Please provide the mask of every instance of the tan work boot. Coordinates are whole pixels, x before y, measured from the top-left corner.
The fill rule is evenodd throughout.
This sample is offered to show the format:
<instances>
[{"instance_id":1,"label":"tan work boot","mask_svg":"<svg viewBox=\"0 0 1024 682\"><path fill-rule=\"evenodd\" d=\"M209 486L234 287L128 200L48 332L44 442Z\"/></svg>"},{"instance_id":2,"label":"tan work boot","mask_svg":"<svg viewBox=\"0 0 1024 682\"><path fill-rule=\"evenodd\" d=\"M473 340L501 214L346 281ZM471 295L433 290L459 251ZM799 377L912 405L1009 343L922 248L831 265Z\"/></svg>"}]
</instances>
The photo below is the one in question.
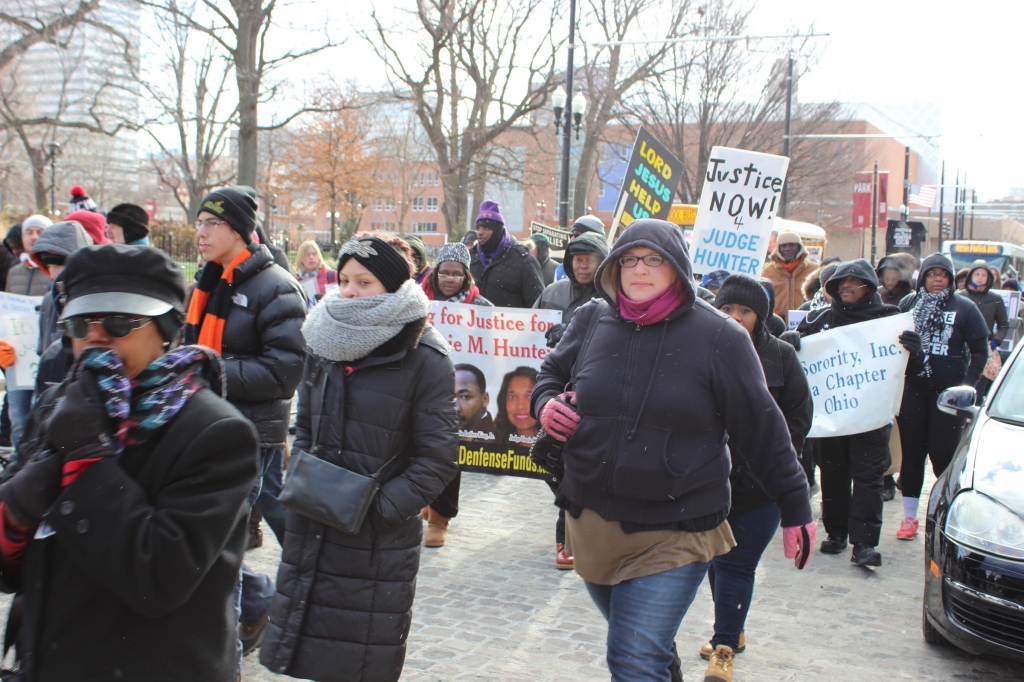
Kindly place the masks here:
<instances>
[{"instance_id":1,"label":"tan work boot","mask_svg":"<svg viewBox=\"0 0 1024 682\"><path fill-rule=\"evenodd\" d=\"M725 645L718 645L710 658L708 667L705 674L704 682L732 682L732 671L734 659L734 654L732 649Z\"/></svg>"},{"instance_id":2,"label":"tan work boot","mask_svg":"<svg viewBox=\"0 0 1024 682\"><path fill-rule=\"evenodd\" d=\"M424 538L424 547L443 547L446 541L450 519L440 515L431 508L427 508L428 515L427 519L428 523L428 528Z\"/></svg>"},{"instance_id":3,"label":"tan work boot","mask_svg":"<svg viewBox=\"0 0 1024 682\"><path fill-rule=\"evenodd\" d=\"M700 656L705 660L709 660L711 656L714 652L714 648L709 641L700 649ZM738 645L733 653L736 654L742 653L745 649L745 632L741 632Z\"/></svg>"}]
</instances>

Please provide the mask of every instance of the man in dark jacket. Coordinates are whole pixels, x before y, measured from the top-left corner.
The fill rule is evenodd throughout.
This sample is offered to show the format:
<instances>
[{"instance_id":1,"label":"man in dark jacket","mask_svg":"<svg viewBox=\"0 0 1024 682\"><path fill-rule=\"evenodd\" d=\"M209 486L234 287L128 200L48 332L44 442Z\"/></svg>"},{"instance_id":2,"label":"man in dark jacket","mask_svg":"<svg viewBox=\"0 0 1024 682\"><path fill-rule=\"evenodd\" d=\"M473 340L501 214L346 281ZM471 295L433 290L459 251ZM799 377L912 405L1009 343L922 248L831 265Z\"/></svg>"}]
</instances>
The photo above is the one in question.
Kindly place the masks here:
<instances>
[{"instance_id":1,"label":"man in dark jacket","mask_svg":"<svg viewBox=\"0 0 1024 682\"><path fill-rule=\"evenodd\" d=\"M562 314L562 323L551 328L546 334L549 347L554 348L578 308L599 295L593 282L598 268L608 254L608 246L603 235L587 232L570 242L566 247L564 263L568 277L548 285L534 304L533 308L559 310Z\"/></svg>"},{"instance_id":2,"label":"man in dark jacket","mask_svg":"<svg viewBox=\"0 0 1024 682\"><path fill-rule=\"evenodd\" d=\"M476 222L477 243L473 250L470 269L481 295L499 307L530 308L545 288L540 265L532 255L508 233L498 203L489 200L482 202Z\"/></svg>"},{"instance_id":3,"label":"man in dark jacket","mask_svg":"<svg viewBox=\"0 0 1024 682\"><path fill-rule=\"evenodd\" d=\"M64 221L55 224L46 229L34 245L30 255L33 262L55 282L64 268L67 258L76 251L87 246L93 245L93 240L77 221ZM57 320L58 316L55 299L62 294L58 287L52 285L40 304L39 329L39 339L36 352L41 356L58 337Z\"/></svg>"},{"instance_id":4,"label":"man in dark jacket","mask_svg":"<svg viewBox=\"0 0 1024 682\"><path fill-rule=\"evenodd\" d=\"M864 566L880 566L882 557L876 550L881 532L883 476L890 464L889 441L892 425L855 434L817 439L820 455L823 520L829 538L821 544L821 552L828 554L840 554L848 545L848 537L853 546L851 562ZM786 333L781 337L799 350L801 337L831 329L899 314L899 309L882 303L878 291L877 274L865 259L857 259L840 264L825 284L825 289L833 301L829 307L811 311L795 331ZM899 338L902 345L912 354L920 351L920 338L914 331L906 331Z\"/></svg>"},{"instance_id":5,"label":"man in dark jacket","mask_svg":"<svg viewBox=\"0 0 1024 682\"><path fill-rule=\"evenodd\" d=\"M550 241L547 236L541 233L535 233L530 236L536 246L536 257L541 267L545 286L550 286L555 280L555 274L560 264L552 260L550 256Z\"/></svg>"},{"instance_id":6,"label":"man in dark jacket","mask_svg":"<svg viewBox=\"0 0 1024 682\"><path fill-rule=\"evenodd\" d=\"M223 365L209 349L174 346L184 318L184 281L180 267L157 249L109 245L82 249L69 258L66 271L67 305L61 318L74 346L77 363L66 381L43 394L33 414L27 466L0 487L3 527L0 531L0 568L9 588L19 588L25 599L18 649L24 679L30 682L73 680L185 680L223 682L235 679L237 662L233 596L246 535L247 497L258 470L258 439L252 424L222 398Z\"/></svg>"},{"instance_id":7,"label":"man in dark jacket","mask_svg":"<svg viewBox=\"0 0 1024 682\"><path fill-rule=\"evenodd\" d=\"M3 240L3 248L0 248L0 286L6 286L7 274L12 267L20 262L19 259L20 255L23 251L21 240L21 223L17 223L9 229L7 234Z\"/></svg>"},{"instance_id":8,"label":"man in dark jacket","mask_svg":"<svg viewBox=\"0 0 1024 682\"><path fill-rule=\"evenodd\" d=\"M606 239L605 230L605 226L601 219L592 215L585 215L576 219L571 227L570 242L583 234L590 233L597 234ZM565 262L558 264L555 272L554 281L559 281L567 278Z\"/></svg>"},{"instance_id":9,"label":"man in dark jacket","mask_svg":"<svg viewBox=\"0 0 1024 682\"><path fill-rule=\"evenodd\" d=\"M247 188L229 187L213 192L203 199L196 224L200 252L206 263L198 275L198 281L190 303L185 334L186 342L208 346L223 356L227 378L227 399L257 426L262 450L261 482L254 487L251 501L257 504L280 542L284 536L284 511L276 499L281 488L284 449L290 413L290 401L301 378L304 349L301 328L307 309L306 299L294 277L274 263L267 246L254 243L252 236L256 226L256 202ZM268 576L257 576L243 567L242 613L239 628L246 652L257 646L268 621L270 604L275 589Z\"/></svg>"}]
</instances>

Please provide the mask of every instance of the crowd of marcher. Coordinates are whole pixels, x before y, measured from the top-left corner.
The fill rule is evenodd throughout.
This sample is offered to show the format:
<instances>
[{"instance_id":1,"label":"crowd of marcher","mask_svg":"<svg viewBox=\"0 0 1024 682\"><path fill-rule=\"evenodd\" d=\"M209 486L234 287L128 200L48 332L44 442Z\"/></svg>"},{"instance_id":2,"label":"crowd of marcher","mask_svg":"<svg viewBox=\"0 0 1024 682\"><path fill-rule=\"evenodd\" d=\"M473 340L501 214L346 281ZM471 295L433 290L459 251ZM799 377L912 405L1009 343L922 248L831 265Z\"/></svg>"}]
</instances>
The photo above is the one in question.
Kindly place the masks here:
<instances>
[{"instance_id":1,"label":"crowd of marcher","mask_svg":"<svg viewBox=\"0 0 1024 682\"><path fill-rule=\"evenodd\" d=\"M813 261L797 233L782 231L760 278L720 271L695 276L681 229L662 220L638 219L610 246L601 219L585 215L573 223L559 264L546 234L517 241L494 201L484 201L466 239L433 250L414 237L362 232L343 244L333 268L315 241L300 244L294 264L265 238L253 189L227 186L204 196L194 220L201 267L188 283L179 264L148 243L149 215L139 205L119 204L105 213L76 185L68 214L59 223L35 214L9 229L0 251L0 279L9 293L39 297L39 365L34 387L7 388L0 433L13 449L0 480L0 589L16 594L6 630L20 680L241 680L241 658L260 648L259 661L274 673L311 680L385 682L402 676L421 547L443 547L459 507L458 443L486 434L526 451L543 443L556 507L555 569L576 570L607 626L607 661L613 680L682 680L675 636L706 575L715 605L714 631L699 653L708 661L705 682L730 682L745 635L759 561L781 526L784 552L802 570L817 544L812 495L820 488L824 555L850 551L853 564L879 568L883 504L900 490L905 516L895 536L915 539L926 460L938 475L949 464L964 422L937 409L936 398L948 386L973 384L983 400L995 351L1011 326L996 287L1016 288L981 261L959 274L945 256L888 255L875 268L864 259ZM797 354L807 335L905 312L914 322L898 339L909 356L902 407L894 424L839 437L809 438L814 402ZM450 346L428 322L430 301L558 311L562 319L545 333L550 350L539 367L517 367L495 388L476 366L452 363ZM283 548L277 577L255 574L243 562L245 550L262 545L261 519ZM15 364L15 348L0 339L0 368ZM795 330L785 330L792 311L807 312ZM497 387L496 413L487 409Z\"/></svg>"}]
</instances>

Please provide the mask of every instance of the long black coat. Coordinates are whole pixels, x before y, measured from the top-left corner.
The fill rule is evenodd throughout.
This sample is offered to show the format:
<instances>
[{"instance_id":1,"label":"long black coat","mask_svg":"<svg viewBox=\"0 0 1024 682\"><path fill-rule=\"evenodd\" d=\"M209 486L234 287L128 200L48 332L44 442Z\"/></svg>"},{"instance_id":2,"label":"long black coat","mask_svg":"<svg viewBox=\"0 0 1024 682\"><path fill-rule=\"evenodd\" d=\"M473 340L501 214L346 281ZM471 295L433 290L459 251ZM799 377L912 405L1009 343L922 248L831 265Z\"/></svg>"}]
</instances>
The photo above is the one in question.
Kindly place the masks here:
<instances>
[{"instance_id":1,"label":"long black coat","mask_svg":"<svg viewBox=\"0 0 1024 682\"><path fill-rule=\"evenodd\" d=\"M29 682L107 682L111 680L225 682L236 679L235 591L248 530L249 509L246 500L258 473L259 449L255 429L237 410L206 388L197 392L163 430L144 444L127 449L120 461L106 460L93 465L62 493L46 516L56 535L30 543L21 576L27 605L18 645ZM56 387L47 393L42 408L51 409Z\"/></svg>"},{"instance_id":2,"label":"long black coat","mask_svg":"<svg viewBox=\"0 0 1024 682\"><path fill-rule=\"evenodd\" d=\"M234 304L225 323L221 353L224 359L227 382L227 397L256 427L263 447L282 447L286 441L290 412L290 402L301 379L305 346L301 329L308 307L305 295L293 276L275 263L269 250L263 245L254 244L249 247L253 254L236 268L234 276ZM186 337L186 343L195 343L196 339Z\"/></svg>"},{"instance_id":3,"label":"long black coat","mask_svg":"<svg viewBox=\"0 0 1024 682\"><path fill-rule=\"evenodd\" d=\"M399 473L381 487L367 520L356 535L347 535L290 511L269 628L261 650L260 662L274 672L326 682L386 682L398 679L403 667L419 560L422 530L421 509L434 501L457 473L458 430L454 391L454 370L445 341L433 327L424 327L422 322L408 324L403 332L368 357L354 363L355 370L346 378L344 365L308 356L300 394L295 450L308 452L362 475L375 473L393 456L400 457Z\"/></svg>"},{"instance_id":4,"label":"long black coat","mask_svg":"<svg viewBox=\"0 0 1024 682\"><path fill-rule=\"evenodd\" d=\"M541 266L522 244L514 241L501 255L485 269L475 248L471 250L471 272L481 294L498 307L531 308L545 288Z\"/></svg>"}]
</instances>

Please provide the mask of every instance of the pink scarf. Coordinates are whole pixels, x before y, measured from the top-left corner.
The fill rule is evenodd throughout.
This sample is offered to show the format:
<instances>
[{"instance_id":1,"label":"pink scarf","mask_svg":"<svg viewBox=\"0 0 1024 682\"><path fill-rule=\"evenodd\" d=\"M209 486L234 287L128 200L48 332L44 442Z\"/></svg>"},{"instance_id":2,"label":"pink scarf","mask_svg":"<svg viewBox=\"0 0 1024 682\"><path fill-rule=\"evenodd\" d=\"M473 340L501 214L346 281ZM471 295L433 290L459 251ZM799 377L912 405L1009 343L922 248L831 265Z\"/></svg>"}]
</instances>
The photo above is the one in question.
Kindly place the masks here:
<instances>
[{"instance_id":1,"label":"pink scarf","mask_svg":"<svg viewBox=\"0 0 1024 682\"><path fill-rule=\"evenodd\" d=\"M662 321L675 310L688 302L689 296L678 280L674 285L647 300L640 302L636 302L627 298L619 283L617 294L616 305L622 317L638 324L649 325Z\"/></svg>"}]
</instances>

